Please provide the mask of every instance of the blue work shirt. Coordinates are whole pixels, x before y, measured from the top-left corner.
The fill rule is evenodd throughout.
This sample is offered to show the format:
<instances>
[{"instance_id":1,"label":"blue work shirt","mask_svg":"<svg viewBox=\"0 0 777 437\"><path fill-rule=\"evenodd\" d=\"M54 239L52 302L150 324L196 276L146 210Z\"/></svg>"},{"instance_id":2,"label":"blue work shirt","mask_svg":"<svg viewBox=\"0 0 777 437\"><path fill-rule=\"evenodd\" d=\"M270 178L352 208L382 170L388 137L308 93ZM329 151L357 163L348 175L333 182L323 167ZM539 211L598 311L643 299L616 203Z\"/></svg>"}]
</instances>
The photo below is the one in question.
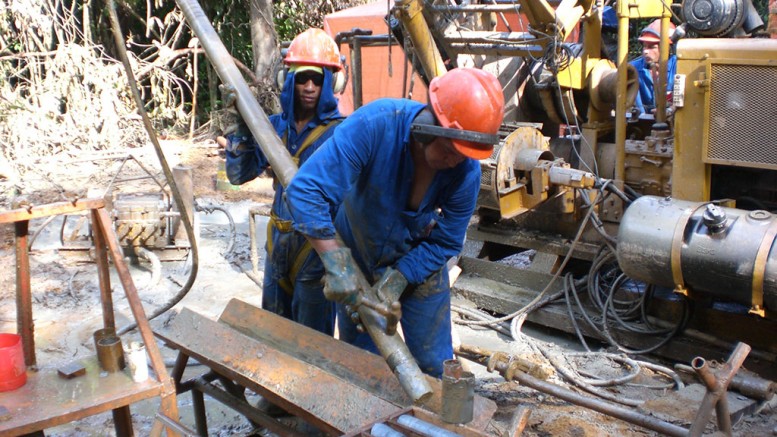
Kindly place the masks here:
<instances>
[{"instance_id":1,"label":"blue work shirt","mask_svg":"<svg viewBox=\"0 0 777 437\"><path fill-rule=\"evenodd\" d=\"M386 267L392 266L401 272L411 284L421 284L433 273L440 271L450 257L458 255L462 248L467 226L475 208L480 182L480 168L478 160L466 159L452 169L437 170L417 211L407 210L414 174L414 165L411 153L411 123L425 105L406 99L379 99L357 110L337 128L332 138L302 166L287 188L287 198L293 217L294 230L317 239L333 239L336 229L367 278L378 279ZM338 211L335 220L331 217L331 211Z\"/></svg>"},{"instance_id":2,"label":"blue work shirt","mask_svg":"<svg viewBox=\"0 0 777 437\"><path fill-rule=\"evenodd\" d=\"M333 78L332 72L324 67L324 80L315 116L310 121L301 132L297 132L294 117L294 79L295 73L287 73L281 95L282 113L269 116L269 120L281 139L285 138L286 147L290 154L294 156L312 130L322 123L344 118L338 110L338 102L333 92L332 82ZM232 184L239 185L256 178L269 166L269 162L262 152L259 145L249 132L238 132L226 138L231 142L242 142L250 146L247 150L230 152L226 151L226 175ZM290 221L291 217L283 200L283 187L276 181L274 185L275 193L273 205L273 212L278 218ZM299 158L300 165L308 159L333 133L335 129L330 128L303 152Z\"/></svg>"},{"instance_id":3,"label":"blue work shirt","mask_svg":"<svg viewBox=\"0 0 777 437\"><path fill-rule=\"evenodd\" d=\"M644 57L640 56L639 58L631 62L637 71L638 75L639 91L636 98L635 105L642 113L651 113L656 107L655 93L652 73L645 62ZM667 71L666 92L671 92L673 89L674 77L676 73L676 67L677 59L675 55L671 55L668 60L667 67ZM663 98L667 98L664 94Z\"/></svg>"}]
</instances>

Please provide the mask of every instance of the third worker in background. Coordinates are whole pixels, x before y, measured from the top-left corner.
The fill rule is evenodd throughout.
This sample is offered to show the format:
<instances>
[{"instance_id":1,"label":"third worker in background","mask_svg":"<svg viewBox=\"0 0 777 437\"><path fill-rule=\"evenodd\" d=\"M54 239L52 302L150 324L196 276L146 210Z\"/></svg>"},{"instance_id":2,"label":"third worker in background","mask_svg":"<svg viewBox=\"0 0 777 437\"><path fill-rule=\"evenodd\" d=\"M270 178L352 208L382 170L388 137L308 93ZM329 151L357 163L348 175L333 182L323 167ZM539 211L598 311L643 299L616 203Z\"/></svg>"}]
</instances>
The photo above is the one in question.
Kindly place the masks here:
<instances>
[{"instance_id":1,"label":"third worker in background","mask_svg":"<svg viewBox=\"0 0 777 437\"><path fill-rule=\"evenodd\" d=\"M656 98L662 98L666 99L671 95L676 69L677 58L674 54L670 54L667 64L666 90L658 90L657 96L655 87L658 82L659 66L659 51L661 20L657 18L641 31L638 41L642 44L642 56L630 63L637 69L639 84L639 91L636 98L635 105L642 114L654 114L656 107ZM670 35L674 32L675 26L670 23L669 31ZM672 45L672 38L668 40Z\"/></svg>"},{"instance_id":2,"label":"third worker in background","mask_svg":"<svg viewBox=\"0 0 777 437\"><path fill-rule=\"evenodd\" d=\"M481 176L479 160L491 156L504 113L504 98L501 86L495 75L479 69L457 68L433 79L429 86L429 105L405 99L379 99L359 108L338 127L333 136L300 169L287 188L287 198L296 230L307 236L321 257L326 272L324 293L338 303L338 326L341 339L373 352L377 349L369 335L360 331L352 318L352 305L358 304L358 288L354 265L362 271L384 303L400 301L402 312L400 323L407 346L423 372L440 378L444 361L453 358L450 307L450 289L446 262L462 250L466 230L476 205ZM330 211L338 211L334 220Z\"/></svg>"},{"instance_id":3,"label":"third worker in background","mask_svg":"<svg viewBox=\"0 0 777 437\"><path fill-rule=\"evenodd\" d=\"M331 136L343 118L338 109L338 102L335 96L336 88L343 87L342 66L338 47L332 38L321 29L312 28L298 35L289 46L284 62L288 68L284 75L281 96L282 113L270 116L269 120L296 163L301 165ZM290 213L283 199L284 189L276 179L274 183L275 194L268 227L262 298L262 308L329 335L334 335L335 306L324 297L322 279L324 272L320 259L302 234L293 232ZM226 172L231 184L242 184L258 177L270 164L253 137L245 130L226 137Z\"/></svg>"}]
</instances>

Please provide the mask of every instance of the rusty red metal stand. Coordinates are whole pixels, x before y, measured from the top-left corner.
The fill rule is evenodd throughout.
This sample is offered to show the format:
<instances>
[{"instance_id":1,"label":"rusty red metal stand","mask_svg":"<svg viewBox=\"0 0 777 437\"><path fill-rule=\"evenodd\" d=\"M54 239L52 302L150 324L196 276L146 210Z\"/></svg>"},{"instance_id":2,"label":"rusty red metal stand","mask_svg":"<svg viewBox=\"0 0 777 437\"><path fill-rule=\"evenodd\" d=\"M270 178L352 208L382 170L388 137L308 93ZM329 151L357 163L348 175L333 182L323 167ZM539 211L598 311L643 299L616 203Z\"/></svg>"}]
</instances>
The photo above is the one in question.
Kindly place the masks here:
<instances>
[{"instance_id":1,"label":"rusty red metal stand","mask_svg":"<svg viewBox=\"0 0 777 437\"><path fill-rule=\"evenodd\" d=\"M0 402L9 412L9 419L0 422L0 434L18 435L32 433L109 410L113 412L114 424L118 436L133 436L130 408L130 404L153 397L161 397L160 411L152 433L160 434L164 428L169 435L179 435L184 427L169 425L178 419L175 387L172 379L168 374L128 269L125 263L103 199L84 199L38 206L17 204L14 209L0 213L0 223L13 223L15 228L17 330L22 339L25 362L28 367L28 383L15 391L0 393ZM115 328L109 272L109 254L125 292L129 305L150 358L155 377L141 383L135 383L130 376L120 372L101 376L96 358L85 359L86 375L71 379L58 378L55 371L37 371L29 256L27 238L30 220L54 215L83 213L90 212L94 236L95 252L100 289L104 328Z\"/></svg>"}]
</instances>

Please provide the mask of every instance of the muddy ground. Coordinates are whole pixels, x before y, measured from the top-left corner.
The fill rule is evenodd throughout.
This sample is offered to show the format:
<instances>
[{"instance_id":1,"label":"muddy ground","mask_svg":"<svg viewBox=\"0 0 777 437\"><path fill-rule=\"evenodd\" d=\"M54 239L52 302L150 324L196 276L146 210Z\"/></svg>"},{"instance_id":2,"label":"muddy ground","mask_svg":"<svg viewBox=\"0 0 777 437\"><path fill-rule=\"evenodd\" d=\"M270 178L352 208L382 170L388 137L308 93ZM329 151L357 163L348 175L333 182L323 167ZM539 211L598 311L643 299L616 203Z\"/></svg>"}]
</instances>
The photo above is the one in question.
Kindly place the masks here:
<instances>
[{"instance_id":1,"label":"muddy ground","mask_svg":"<svg viewBox=\"0 0 777 437\"><path fill-rule=\"evenodd\" d=\"M222 186L217 190L216 176L221 158L212 141L193 143L185 142L164 142L165 154L171 166L180 164L193 167L194 193L199 205L220 207L211 213L199 212L197 218L200 240L199 271L192 290L171 310L151 322L155 330L163 332L183 306L215 319L229 300L236 297L259 306L262 291L246 272L251 271L247 215L248 208L259 203L270 204L272 191L270 179L262 178L238 189ZM33 299L38 363L40 368L56 368L63 363L94 354L92 333L102 325L95 265L78 261L71 251L62 250L61 235L78 237L74 218L65 222L60 218L44 226L43 220L32 221L30 231L34 236L31 260ZM152 193L159 190L147 179L136 179L145 174L136 161L158 176L161 170L153 150L149 147L82 157L40 161L40 171L24 179L23 185L11 186L0 180L0 201L7 210L12 198L21 193L29 203L38 205L101 193L111 184L120 193ZM530 408L531 414L523 436L651 436L660 434L571 404L504 379L475 363L466 362L478 379L476 392L497 402L498 410L486 430L491 436L507 433L514 412L520 407ZM632 385L604 389L613 396L649 402L641 411L682 426L688 426L704 391L676 391L665 376L645 369ZM503 335L488 329L457 326L454 332L462 344L536 357L539 347L558 355L581 351L578 341L533 325L524 327L525 338L520 342L511 342ZM189 272L186 262L164 262L158 284L152 284L153 270L147 262L131 266L132 275L148 314L178 293ZM4 266L0 279L0 332L15 332L15 293L13 231L12 225L0 225L0 265ZM777 435L777 414L775 402L748 403L746 399L738 399L752 410L735 425L736 436ZM243 417L213 401L207 400L210 435L267 435L264 431L253 429ZM93 436L114 435L110 413L47 430L47 436ZM568 364L582 374L613 378L625 372L619 364L600 357L583 356ZM158 404L151 400L132 405L136 435L147 435ZM112 277L118 327L130 323L130 314L118 279ZM185 393L177 398L183 423L193 429L191 397ZM168 362L174 359L176 353L160 345ZM261 248L263 244L265 217L258 225ZM192 375L204 372L202 367L191 367L187 372ZM559 376L555 375L549 381L569 387ZM225 210L236 223L233 236ZM125 342L135 339L136 333L123 336ZM708 432L715 431L711 421Z\"/></svg>"}]
</instances>

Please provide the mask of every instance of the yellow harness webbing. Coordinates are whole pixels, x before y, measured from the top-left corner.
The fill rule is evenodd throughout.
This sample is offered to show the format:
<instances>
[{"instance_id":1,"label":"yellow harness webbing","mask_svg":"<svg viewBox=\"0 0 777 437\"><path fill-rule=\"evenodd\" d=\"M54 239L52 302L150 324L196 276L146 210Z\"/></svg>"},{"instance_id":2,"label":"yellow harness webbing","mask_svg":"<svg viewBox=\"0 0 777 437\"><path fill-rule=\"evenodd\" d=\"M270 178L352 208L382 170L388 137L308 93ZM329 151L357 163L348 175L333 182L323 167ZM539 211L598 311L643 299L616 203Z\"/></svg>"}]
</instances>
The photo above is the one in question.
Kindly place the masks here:
<instances>
[{"instance_id":1,"label":"yellow harness webbing","mask_svg":"<svg viewBox=\"0 0 777 437\"><path fill-rule=\"evenodd\" d=\"M283 277L279 280L279 284L286 293L293 294L295 279L304 262L312 249L310 243L306 241L297 255L287 277ZM323 124L314 128L291 159L299 166L299 161L301 154L330 128L338 124L343 120L335 120L327 124ZM272 234L272 228L275 227L280 233L288 233L293 231L291 220L280 220L272 210L267 229L267 256L270 257L273 249ZM286 146L287 138L287 133L282 140Z\"/></svg>"}]
</instances>

